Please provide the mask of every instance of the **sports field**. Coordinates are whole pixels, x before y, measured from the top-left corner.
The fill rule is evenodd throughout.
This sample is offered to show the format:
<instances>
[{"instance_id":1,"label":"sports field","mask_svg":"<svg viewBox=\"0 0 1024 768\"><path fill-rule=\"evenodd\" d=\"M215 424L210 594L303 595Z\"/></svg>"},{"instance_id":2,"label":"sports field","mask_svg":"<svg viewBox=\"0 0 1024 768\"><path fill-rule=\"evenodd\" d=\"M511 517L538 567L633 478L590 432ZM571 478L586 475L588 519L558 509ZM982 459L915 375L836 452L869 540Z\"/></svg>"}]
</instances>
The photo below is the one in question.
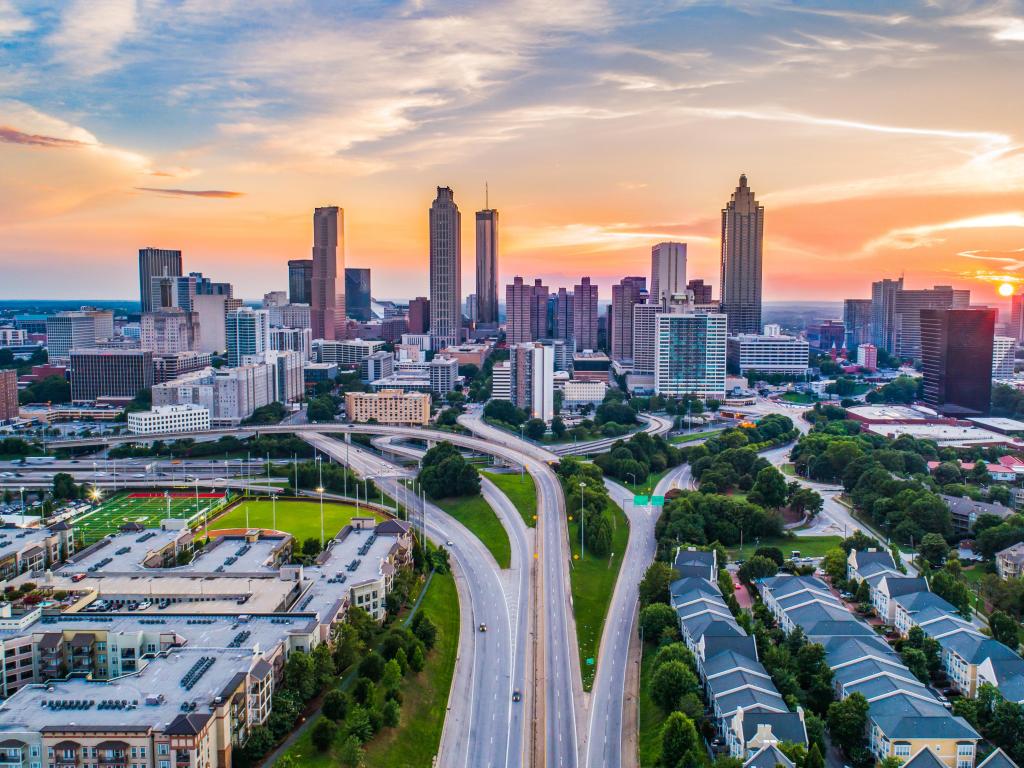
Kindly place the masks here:
<instances>
[{"instance_id":1,"label":"sports field","mask_svg":"<svg viewBox=\"0 0 1024 768\"><path fill-rule=\"evenodd\" d=\"M318 500L302 501L289 500L276 502L276 529L292 534L299 543L308 538L320 538L320 506ZM242 501L210 524L211 529L246 528L275 528L272 502L267 500ZM326 537L333 537L355 516L383 518L362 508L358 512L353 505L334 503L324 501L324 532Z\"/></svg>"},{"instance_id":2,"label":"sports field","mask_svg":"<svg viewBox=\"0 0 1024 768\"><path fill-rule=\"evenodd\" d=\"M92 512L74 522L75 530L83 536L86 546L112 533L116 533L124 523L136 522L146 527L158 528L160 520L167 518L189 518L197 513L195 493L176 492L167 497L160 491L119 494L104 502ZM209 494L199 493L198 512L208 510L211 514L222 506L225 501L223 494L217 493Z\"/></svg>"}]
</instances>

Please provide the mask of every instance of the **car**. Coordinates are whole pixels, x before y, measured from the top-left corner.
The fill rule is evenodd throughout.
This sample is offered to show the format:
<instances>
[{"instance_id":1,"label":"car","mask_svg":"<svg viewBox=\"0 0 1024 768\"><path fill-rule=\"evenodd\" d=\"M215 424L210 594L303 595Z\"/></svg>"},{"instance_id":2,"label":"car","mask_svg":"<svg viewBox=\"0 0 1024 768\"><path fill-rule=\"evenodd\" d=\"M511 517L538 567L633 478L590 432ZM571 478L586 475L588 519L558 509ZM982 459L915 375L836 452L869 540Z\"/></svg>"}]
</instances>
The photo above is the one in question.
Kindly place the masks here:
<instances>
[{"instance_id":1,"label":"car","mask_svg":"<svg viewBox=\"0 0 1024 768\"><path fill-rule=\"evenodd\" d=\"M479 631L482 632L486 632L487 630L487 625L484 623L480 623L479 626Z\"/></svg>"},{"instance_id":2,"label":"car","mask_svg":"<svg viewBox=\"0 0 1024 768\"><path fill-rule=\"evenodd\" d=\"M75 583L79 582L85 579L87 575L86 573L77 573L72 576L71 581Z\"/></svg>"},{"instance_id":3,"label":"car","mask_svg":"<svg viewBox=\"0 0 1024 768\"><path fill-rule=\"evenodd\" d=\"M446 546L450 547L454 546L453 541L449 540L447 541L446 542Z\"/></svg>"},{"instance_id":4,"label":"car","mask_svg":"<svg viewBox=\"0 0 1024 768\"><path fill-rule=\"evenodd\" d=\"M739 583L735 583L734 585L734 589L737 591L741 590L742 589L742 585Z\"/></svg>"},{"instance_id":5,"label":"car","mask_svg":"<svg viewBox=\"0 0 1024 768\"><path fill-rule=\"evenodd\" d=\"M138 604L138 610L146 610L152 607L152 602L148 600L144 600Z\"/></svg>"},{"instance_id":6,"label":"car","mask_svg":"<svg viewBox=\"0 0 1024 768\"><path fill-rule=\"evenodd\" d=\"M521 701L521 692L517 689L518 690L514 690L512 694L512 698L513 702L517 702Z\"/></svg>"}]
</instances>

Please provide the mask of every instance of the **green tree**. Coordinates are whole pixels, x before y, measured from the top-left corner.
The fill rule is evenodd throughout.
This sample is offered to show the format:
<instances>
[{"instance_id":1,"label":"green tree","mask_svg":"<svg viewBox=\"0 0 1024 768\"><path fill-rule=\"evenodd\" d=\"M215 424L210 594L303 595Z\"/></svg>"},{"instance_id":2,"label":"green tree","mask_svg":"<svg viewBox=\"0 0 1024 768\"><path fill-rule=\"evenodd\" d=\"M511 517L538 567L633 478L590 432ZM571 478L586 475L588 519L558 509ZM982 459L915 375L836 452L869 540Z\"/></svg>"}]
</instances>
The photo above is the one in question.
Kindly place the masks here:
<instances>
[{"instance_id":1,"label":"green tree","mask_svg":"<svg viewBox=\"0 0 1024 768\"><path fill-rule=\"evenodd\" d=\"M834 548L827 551L823 557L821 565L822 569L827 573L831 580L834 586L846 581L847 565L847 552L840 548Z\"/></svg>"},{"instance_id":2,"label":"green tree","mask_svg":"<svg viewBox=\"0 0 1024 768\"><path fill-rule=\"evenodd\" d=\"M381 711L384 725L390 727L394 727L398 726L400 719L401 705L393 698L386 701Z\"/></svg>"},{"instance_id":3,"label":"green tree","mask_svg":"<svg viewBox=\"0 0 1024 768\"><path fill-rule=\"evenodd\" d=\"M922 557L934 566L941 566L945 561L949 552L949 546L944 538L940 535L936 533L926 533L922 539L919 547L919 551Z\"/></svg>"},{"instance_id":4,"label":"green tree","mask_svg":"<svg viewBox=\"0 0 1024 768\"><path fill-rule=\"evenodd\" d=\"M411 624L411 628L414 634L423 644L427 650L432 649L436 641L437 633L436 627L427 614L421 611L416 614Z\"/></svg>"},{"instance_id":5,"label":"green tree","mask_svg":"<svg viewBox=\"0 0 1024 768\"><path fill-rule=\"evenodd\" d=\"M531 439L537 441L541 440L545 435L547 428L545 423L542 419L536 418L532 418L525 423L525 435Z\"/></svg>"},{"instance_id":6,"label":"green tree","mask_svg":"<svg viewBox=\"0 0 1024 768\"><path fill-rule=\"evenodd\" d=\"M401 685L403 676L400 664L394 659L386 662L384 666L384 671L381 680L381 686L386 691L394 691L399 689Z\"/></svg>"},{"instance_id":7,"label":"green tree","mask_svg":"<svg viewBox=\"0 0 1024 768\"><path fill-rule=\"evenodd\" d=\"M325 717L320 717L317 721L312 730L311 735L311 740L315 748L321 753L326 752L332 747L339 734L339 728L337 723L330 719Z\"/></svg>"},{"instance_id":8,"label":"green tree","mask_svg":"<svg viewBox=\"0 0 1024 768\"><path fill-rule=\"evenodd\" d=\"M738 575L741 580L749 584L754 582L759 579L774 576L778 571L778 567L774 561L766 557L755 555L739 567L738 571Z\"/></svg>"},{"instance_id":9,"label":"green tree","mask_svg":"<svg viewBox=\"0 0 1024 768\"><path fill-rule=\"evenodd\" d=\"M816 743L811 743L803 768L825 768L825 762L821 751Z\"/></svg>"},{"instance_id":10,"label":"green tree","mask_svg":"<svg viewBox=\"0 0 1024 768\"><path fill-rule=\"evenodd\" d=\"M783 506L787 499L787 485L784 477L775 467L764 467L758 472L756 481L751 492L755 493L764 505L770 508L777 509Z\"/></svg>"},{"instance_id":11,"label":"green tree","mask_svg":"<svg viewBox=\"0 0 1024 768\"><path fill-rule=\"evenodd\" d=\"M373 729L367 709L360 705L351 707L346 723L346 728L349 735L357 740L362 744L366 743L373 735Z\"/></svg>"},{"instance_id":12,"label":"green tree","mask_svg":"<svg viewBox=\"0 0 1024 768\"><path fill-rule=\"evenodd\" d=\"M339 764L345 768L362 768L365 764L365 753L360 742L359 738L354 735L349 735L344 741L338 752L337 757ZM280 768L280 762L274 767Z\"/></svg>"},{"instance_id":13,"label":"green tree","mask_svg":"<svg viewBox=\"0 0 1024 768\"><path fill-rule=\"evenodd\" d=\"M307 409L307 419L311 422L329 422L333 421L337 410L336 405L329 395L311 398L308 402Z\"/></svg>"},{"instance_id":14,"label":"green tree","mask_svg":"<svg viewBox=\"0 0 1024 768\"><path fill-rule=\"evenodd\" d=\"M552 421L551 425L551 429L553 436L560 441L566 433L566 426L562 418L556 416Z\"/></svg>"},{"instance_id":15,"label":"green tree","mask_svg":"<svg viewBox=\"0 0 1024 768\"><path fill-rule=\"evenodd\" d=\"M662 757L662 764L668 768L679 768L683 766L699 765L701 761L698 735L692 720L681 712L672 712L665 721L662 727L661 747Z\"/></svg>"},{"instance_id":16,"label":"green tree","mask_svg":"<svg viewBox=\"0 0 1024 768\"><path fill-rule=\"evenodd\" d=\"M764 546L758 548L753 555L756 557L764 557L773 561L780 567L785 563L784 554L779 548L775 547Z\"/></svg>"},{"instance_id":17,"label":"green tree","mask_svg":"<svg viewBox=\"0 0 1024 768\"><path fill-rule=\"evenodd\" d=\"M849 755L851 751L864 745L866 734L868 707L868 702L862 694L854 693L841 701L833 702L828 709L827 718L828 729L833 743Z\"/></svg>"},{"instance_id":18,"label":"green tree","mask_svg":"<svg viewBox=\"0 0 1024 768\"><path fill-rule=\"evenodd\" d=\"M80 498L80 489L76 484L72 475L62 472L58 472L53 476L52 485L52 494L55 500L73 500Z\"/></svg>"},{"instance_id":19,"label":"green tree","mask_svg":"<svg viewBox=\"0 0 1024 768\"><path fill-rule=\"evenodd\" d=\"M678 620L676 612L668 605L664 603L654 603L641 610L639 620L640 629L646 639L655 640L661 637L666 629L676 629Z\"/></svg>"},{"instance_id":20,"label":"green tree","mask_svg":"<svg viewBox=\"0 0 1024 768\"><path fill-rule=\"evenodd\" d=\"M297 694L301 701L307 701L315 694L317 689L314 665L312 658L307 654L301 651L293 651L289 657L284 667L284 679L286 687Z\"/></svg>"},{"instance_id":21,"label":"green tree","mask_svg":"<svg viewBox=\"0 0 1024 768\"><path fill-rule=\"evenodd\" d=\"M359 666L359 675L369 679L374 682L379 682L383 677L386 663L383 657L378 652L374 651L364 657Z\"/></svg>"},{"instance_id":22,"label":"green tree","mask_svg":"<svg viewBox=\"0 0 1024 768\"><path fill-rule=\"evenodd\" d=\"M994 610L989 617L989 628L994 639L1016 651L1019 644L1019 633L1020 625L1012 617L1000 610Z\"/></svg>"},{"instance_id":23,"label":"green tree","mask_svg":"<svg viewBox=\"0 0 1024 768\"><path fill-rule=\"evenodd\" d=\"M325 696L323 702L322 709L324 716L336 722L340 723L346 718L349 707L349 698L345 692L335 689L328 692Z\"/></svg>"},{"instance_id":24,"label":"green tree","mask_svg":"<svg viewBox=\"0 0 1024 768\"><path fill-rule=\"evenodd\" d=\"M909 647L904 649L901 655L904 662L908 669L920 680L925 683L929 682L929 677L927 659L923 651L914 647Z\"/></svg>"},{"instance_id":25,"label":"green tree","mask_svg":"<svg viewBox=\"0 0 1024 768\"><path fill-rule=\"evenodd\" d=\"M656 560L648 568L639 586L639 596L641 608L657 602L668 604L669 600L669 588L671 583L679 577L678 573L665 562Z\"/></svg>"},{"instance_id":26,"label":"green tree","mask_svg":"<svg viewBox=\"0 0 1024 768\"><path fill-rule=\"evenodd\" d=\"M665 711L670 712L678 708L680 700L684 695L698 692L698 681L692 670L681 661L668 661L661 665L655 672L651 680L650 694L655 703Z\"/></svg>"}]
</instances>

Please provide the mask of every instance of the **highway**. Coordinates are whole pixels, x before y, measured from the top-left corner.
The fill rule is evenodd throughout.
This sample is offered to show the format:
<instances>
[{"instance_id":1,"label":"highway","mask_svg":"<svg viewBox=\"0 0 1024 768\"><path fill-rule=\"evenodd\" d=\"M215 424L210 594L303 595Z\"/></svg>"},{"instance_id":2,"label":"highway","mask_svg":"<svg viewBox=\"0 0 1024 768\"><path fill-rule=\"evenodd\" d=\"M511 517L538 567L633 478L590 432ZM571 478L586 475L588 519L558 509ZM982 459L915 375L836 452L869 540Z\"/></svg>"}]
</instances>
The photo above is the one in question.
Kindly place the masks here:
<instances>
[{"instance_id":1,"label":"highway","mask_svg":"<svg viewBox=\"0 0 1024 768\"><path fill-rule=\"evenodd\" d=\"M580 455L607 451L616 441L629 439L629 434L621 436L576 443L569 443L553 445L548 449L551 453L561 456L566 455ZM670 417L647 414L641 414L638 418L647 424L642 430L653 435L666 435L674 427L674 420Z\"/></svg>"}]
</instances>

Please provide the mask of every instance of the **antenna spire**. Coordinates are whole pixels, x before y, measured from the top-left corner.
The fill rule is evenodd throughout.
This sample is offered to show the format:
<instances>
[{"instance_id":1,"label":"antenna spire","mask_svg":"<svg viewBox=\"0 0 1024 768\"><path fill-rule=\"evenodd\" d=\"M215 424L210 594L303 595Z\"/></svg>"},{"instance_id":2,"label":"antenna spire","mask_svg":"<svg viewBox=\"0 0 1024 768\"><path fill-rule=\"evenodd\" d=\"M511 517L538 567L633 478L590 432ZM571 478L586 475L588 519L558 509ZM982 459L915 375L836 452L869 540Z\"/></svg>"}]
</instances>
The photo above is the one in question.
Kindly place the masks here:
<instances>
[{"instance_id":1,"label":"antenna spire","mask_svg":"<svg viewBox=\"0 0 1024 768\"><path fill-rule=\"evenodd\" d=\"M485 181L485 208L489 210L489 186L487 181Z\"/></svg>"}]
</instances>

